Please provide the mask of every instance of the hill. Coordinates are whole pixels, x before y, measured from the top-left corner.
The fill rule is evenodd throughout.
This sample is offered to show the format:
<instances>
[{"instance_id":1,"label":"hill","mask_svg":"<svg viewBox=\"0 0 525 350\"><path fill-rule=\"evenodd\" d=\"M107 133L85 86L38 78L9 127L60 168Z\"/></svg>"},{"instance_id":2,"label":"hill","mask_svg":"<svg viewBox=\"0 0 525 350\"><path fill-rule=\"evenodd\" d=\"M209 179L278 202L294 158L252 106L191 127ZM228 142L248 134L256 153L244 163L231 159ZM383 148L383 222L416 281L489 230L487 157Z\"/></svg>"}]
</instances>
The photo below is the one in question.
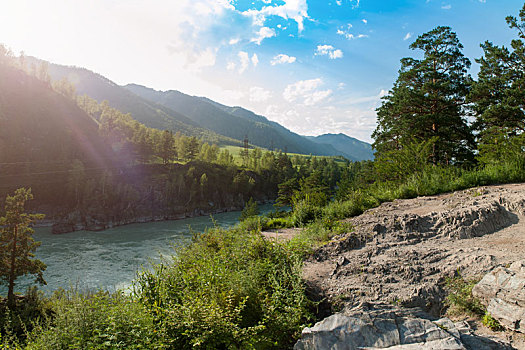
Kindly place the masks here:
<instances>
[{"instance_id":1,"label":"hill","mask_svg":"<svg viewBox=\"0 0 525 350\"><path fill-rule=\"evenodd\" d=\"M87 95L99 102L106 100L110 106L119 110L125 113L130 113L133 118L149 127L177 131L189 136L196 136L208 142L222 144L240 145L240 142L224 137L208 130L200 127L188 117L178 112L147 100L122 87L101 75L84 68L48 63L49 73L53 81L61 80L65 78L75 86L78 95ZM28 62L33 63L37 66L46 62L29 56Z\"/></svg>"},{"instance_id":2,"label":"hill","mask_svg":"<svg viewBox=\"0 0 525 350\"><path fill-rule=\"evenodd\" d=\"M340 154L350 160L373 160L374 156L372 146L368 143L359 140L341 133L337 134L325 134L314 137L312 136L307 136L308 139L320 144L328 144L334 147L338 151L342 153Z\"/></svg>"},{"instance_id":3,"label":"hill","mask_svg":"<svg viewBox=\"0 0 525 350\"><path fill-rule=\"evenodd\" d=\"M230 107L222 105L206 98L190 96L178 91L160 91L134 84L129 84L124 87L134 93L152 102L182 113L190 118L201 127L238 140L242 140L247 136L250 144L264 148L285 150L294 153L333 156L338 154L337 150L328 144L317 144L298 134L294 133L280 125L252 112L240 107Z\"/></svg>"},{"instance_id":4,"label":"hill","mask_svg":"<svg viewBox=\"0 0 525 350\"><path fill-rule=\"evenodd\" d=\"M116 162L112 150L99 135L97 122L78 107L75 102L54 91L49 84L38 79L13 66L0 62L0 153L0 190L2 194L21 186L33 187L36 196L42 199L53 197L60 192L56 189L68 183L72 165L77 159L85 166L85 170L98 170Z\"/></svg>"}]
</instances>

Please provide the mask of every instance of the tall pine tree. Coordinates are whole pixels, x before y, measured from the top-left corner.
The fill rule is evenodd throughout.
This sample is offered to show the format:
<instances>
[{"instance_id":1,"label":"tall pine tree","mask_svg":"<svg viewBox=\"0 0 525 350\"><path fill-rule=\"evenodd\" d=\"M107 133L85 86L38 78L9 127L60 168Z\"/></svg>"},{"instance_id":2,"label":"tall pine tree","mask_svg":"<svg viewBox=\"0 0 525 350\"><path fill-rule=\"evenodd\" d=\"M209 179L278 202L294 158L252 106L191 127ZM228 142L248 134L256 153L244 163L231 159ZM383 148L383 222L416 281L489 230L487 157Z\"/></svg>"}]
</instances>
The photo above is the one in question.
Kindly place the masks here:
<instances>
[{"instance_id":1,"label":"tall pine tree","mask_svg":"<svg viewBox=\"0 0 525 350\"><path fill-rule=\"evenodd\" d=\"M471 84L471 76L467 73L471 63L462 53L462 45L450 27L439 27L418 37L416 41L410 45L410 49L422 51L423 59L407 58L401 59L401 69L393 88L383 99L382 105L377 109L378 125L372 136L375 141L373 145L377 152L376 158L387 157L392 151L401 150L407 145L421 143L434 138L429 161L435 164L461 164L472 160L473 137L466 120L465 111L466 98Z\"/></svg>"},{"instance_id":2,"label":"tall pine tree","mask_svg":"<svg viewBox=\"0 0 525 350\"><path fill-rule=\"evenodd\" d=\"M0 279L4 281L8 287L8 304L11 309L15 306L14 288L16 279L21 276L28 274L32 274L37 276L36 281L42 284L45 284L42 274L46 267L43 262L34 258L34 252L41 242L35 242L32 237L34 230L29 226L36 220L43 219L44 215L40 214L29 214L25 212L25 203L33 198L30 189L21 188L16 190L14 196L7 196L5 207L5 216L0 217Z\"/></svg>"},{"instance_id":3,"label":"tall pine tree","mask_svg":"<svg viewBox=\"0 0 525 350\"><path fill-rule=\"evenodd\" d=\"M480 71L478 75L478 80L474 85L470 96L473 103L473 107L476 117L475 127L478 133L479 160L484 164L513 159L523 159L523 153L525 145L525 40L525 4L517 18L512 16L507 17L507 22L511 28L517 29L519 37L511 42L511 49L495 46L490 42L486 42L480 46L484 49L484 56L476 61L480 64Z\"/></svg>"}]
</instances>

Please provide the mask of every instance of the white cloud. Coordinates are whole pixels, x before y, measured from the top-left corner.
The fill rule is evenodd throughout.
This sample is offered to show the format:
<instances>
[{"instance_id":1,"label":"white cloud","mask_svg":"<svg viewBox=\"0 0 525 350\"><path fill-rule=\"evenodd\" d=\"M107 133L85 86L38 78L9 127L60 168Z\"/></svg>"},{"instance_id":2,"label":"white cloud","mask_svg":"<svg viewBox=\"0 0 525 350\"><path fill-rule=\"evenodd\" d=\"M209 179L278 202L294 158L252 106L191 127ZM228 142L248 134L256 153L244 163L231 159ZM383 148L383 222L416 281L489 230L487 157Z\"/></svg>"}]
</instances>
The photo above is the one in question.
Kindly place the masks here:
<instances>
[{"instance_id":1,"label":"white cloud","mask_svg":"<svg viewBox=\"0 0 525 350\"><path fill-rule=\"evenodd\" d=\"M302 104L309 106L314 105L320 102L328 97L332 94L332 90L317 90L323 83L322 79L318 78L316 79L297 81L296 83L290 84L286 87L283 93L283 98L288 102L293 102L297 100L302 100Z\"/></svg>"},{"instance_id":2,"label":"white cloud","mask_svg":"<svg viewBox=\"0 0 525 350\"><path fill-rule=\"evenodd\" d=\"M447 5L445 5L441 7L441 9L446 10L450 10L452 6L449 4Z\"/></svg>"},{"instance_id":3,"label":"white cloud","mask_svg":"<svg viewBox=\"0 0 525 350\"><path fill-rule=\"evenodd\" d=\"M336 49L331 45L318 45L316 50L315 55L328 55L330 59L334 59L341 58L343 57L343 53L340 49Z\"/></svg>"},{"instance_id":4,"label":"white cloud","mask_svg":"<svg viewBox=\"0 0 525 350\"><path fill-rule=\"evenodd\" d=\"M243 12L243 14L252 18L253 24L257 26L263 26L268 16L277 16L287 20L290 19L294 20L298 26L298 31L301 32L304 28L304 19L309 18L307 13L308 9L307 0L284 0L284 4L276 6L266 6L259 10L255 10L251 9Z\"/></svg>"},{"instance_id":5,"label":"white cloud","mask_svg":"<svg viewBox=\"0 0 525 350\"><path fill-rule=\"evenodd\" d=\"M348 31L343 31L342 29L338 29L336 33L339 35L343 36L347 39L349 40L356 39L367 38L368 36L369 35L361 34L355 35L351 33ZM348 28L349 29L352 27L349 23Z\"/></svg>"},{"instance_id":6,"label":"white cloud","mask_svg":"<svg viewBox=\"0 0 525 350\"><path fill-rule=\"evenodd\" d=\"M413 34L410 32L409 32L404 36L403 40L405 41L411 38Z\"/></svg>"},{"instance_id":7,"label":"white cloud","mask_svg":"<svg viewBox=\"0 0 525 350\"><path fill-rule=\"evenodd\" d=\"M368 23L367 19L362 19L362 21L365 25L366 24Z\"/></svg>"},{"instance_id":8,"label":"white cloud","mask_svg":"<svg viewBox=\"0 0 525 350\"><path fill-rule=\"evenodd\" d=\"M272 95L272 94L269 90L265 90L264 88L255 86L250 88L250 95L249 100L252 102L263 102L268 100Z\"/></svg>"},{"instance_id":9,"label":"white cloud","mask_svg":"<svg viewBox=\"0 0 525 350\"><path fill-rule=\"evenodd\" d=\"M240 40L239 38L233 38L229 40L229 45L233 45L237 44Z\"/></svg>"},{"instance_id":10,"label":"white cloud","mask_svg":"<svg viewBox=\"0 0 525 350\"><path fill-rule=\"evenodd\" d=\"M330 59L335 59L344 57L343 56L343 52L339 49L329 52L329 55Z\"/></svg>"},{"instance_id":11,"label":"white cloud","mask_svg":"<svg viewBox=\"0 0 525 350\"><path fill-rule=\"evenodd\" d=\"M254 53L252 56L251 61L254 67L256 67L258 65L259 61L258 56Z\"/></svg>"},{"instance_id":12,"label":"white cloud","mask_svg":"<svg viewBox=\"0 0 525 350\"><path fill-rule=\"evenodd\" d=\"M314 105L330 96L332 94L332 90L328 89L330 90L316 91L309 95L305 96L304 103L306 106L310 106Z\"/></svg>"},{"instance_id":13,"label":"white cloud","mask_svg":"<svg viewBox=\"0 0 525 350\"><path fill-rule=\"evenodd\" d=\"M346 86L347 85L343 82L340 82L338 85L338 89L341 90L345 88Z\"/></svg>"},{"instance_id":14,"label":"white cloud","mask_svg":"<svg viewBox=\"0 0 525 350\"><path fill-rule=\"evenodd\" d=\"M187 51L181 51L174 47L168 45L168 52L172 54L176 53L185 57L184 67L189 71L194 72L200 72L203 68L210 67L215 65L217 53L217 49L213 48L207 48L203 50L197 50L196 48L185 50Z\"/></svg>"},{"instance_id":15,"label":"white cloud","mask_svg":"<svg viewBox=\"0 0 525 350\"><path fill-rule=\"evenodd\" d=\"M238 71L241 75L248 67L250 62L250 59L248 53L243 51L239 51L238 54L238 55L240 62L240 66Z\"/></svg>"},{"instance_id":16,"label":"white cloud","mask_svg":"<svg viewBox=\"0 0 525 350\"><path fill-rule=\"evenodd\" d=\"M279 64L283 64L287 63L290 64L295 62L296 61L296 57L292 56L289 56L285 54L279 54L275 56L274 56L271 62L272 67L273 66Z\"/></svg>"},{"instance_id":17,"label":"white cloud","mask_svg":"<svg viewBox=\"0 0 525 350\"><path fill-rule=\"evenodd\" d=\"M228 62L227 64L227 68L226 66L227 70L231 71L234 70L235 70L236 66L237 65L233 62Z\"/></svg>"},{"instance_id":18,"label":"white cloud","mask_svg":"<svg viewBox=\"0 0 525 350\"><path fill-rule=\"evenodd\" d=\"M342 0L336 0L336 4L339 6L343 5L342 4Z\"/></svg>"},{"instance_id":19,"label":"white cloud","mask_svg":"<svg viewBox=\"0 0 525 350\"><path fill-rule=\"evenodd\" d=\"M261 27L257 33L256 31L256 36L250 40L252 41L250 42L254 42L258 45L260 45L263 40L267 38L270 38L276 36L276 32L273 28L265 27Z\"/></svg>"}]
</instances>

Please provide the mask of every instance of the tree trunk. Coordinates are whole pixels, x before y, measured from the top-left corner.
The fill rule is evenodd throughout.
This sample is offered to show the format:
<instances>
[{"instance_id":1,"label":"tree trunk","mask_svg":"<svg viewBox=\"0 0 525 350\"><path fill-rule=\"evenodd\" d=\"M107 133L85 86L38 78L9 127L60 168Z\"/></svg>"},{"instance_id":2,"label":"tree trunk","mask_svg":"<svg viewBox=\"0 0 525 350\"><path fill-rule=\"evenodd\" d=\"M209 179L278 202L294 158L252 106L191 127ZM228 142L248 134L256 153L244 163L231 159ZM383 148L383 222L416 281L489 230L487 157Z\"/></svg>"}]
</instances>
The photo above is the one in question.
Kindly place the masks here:
<instances>
[{"instance_id":1,"label":"tree trunk","mask_svg":"<svg viewBox=\"0 0 525 350\"><path fill-rule=\"evenodd\" d=\"M17 236L17 232L18 226L15 225L14 229L13 246L11 252L11 263L9 269L8 292L8 306L10 309L14 309L15 305L14 291L15 279L15 266L16 256Z\"/></svg>"}]
</instances>

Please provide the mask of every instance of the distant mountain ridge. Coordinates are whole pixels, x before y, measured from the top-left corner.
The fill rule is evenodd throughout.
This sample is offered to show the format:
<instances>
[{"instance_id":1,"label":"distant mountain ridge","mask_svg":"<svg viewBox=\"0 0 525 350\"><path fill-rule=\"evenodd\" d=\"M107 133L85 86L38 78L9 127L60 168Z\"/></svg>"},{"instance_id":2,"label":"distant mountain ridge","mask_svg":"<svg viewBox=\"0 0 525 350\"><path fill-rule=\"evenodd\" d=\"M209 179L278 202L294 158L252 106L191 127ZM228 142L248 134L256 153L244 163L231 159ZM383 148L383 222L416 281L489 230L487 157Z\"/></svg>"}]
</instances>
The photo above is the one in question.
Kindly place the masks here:
<instances>
[{"instance_id":1,"label":"distant mountain ridge","mask_svg":"<svg viewBox=\"0 0 525 350\"><path fill-rule=\"evenodd\" d=\"M81 95L85 94L99 102L106 100L110 106L119 110L125 113L130 113L134 119L144 124L149 127L160 129L166 129L178 131L184 134L201 138L210 143L220 143L236 145L241 145L241 142L217 134L207 129L200 128L196 123L186 116L176 111L171 110L161 105L154 103L135 94L101 75L86 69L77 67L60 65L49 62L49 73L53 81L66 78L75 86L77 94ZM29 56L27 59L30 63L33 62L38 66L43 61Z\"/></svg>"},{"instance_id":2,"label":"distant mountain ridge","mask_svg":"<svg viewBox=\"0 0 525 350\"><path fill-rule=\"evenodd\" d=\"M359 140L341 133L337 134L329 134L331 133L317 136L305 136L309 139L315 142L322 144L330 144L344 156L350 160L354 158L357 160L374 160L374 153L371 144Z\"/></svg>"},{"instance_id":3,"label":"distant mountain ridge","mask_svg":"<svg viewBox=\"0 0 525 350\"><path fill-rule=\"evenodd\" d=\"M175 90L165 91L159 91L136 84L129 84L124 87L139 96L155 103L184 114L201 127L212 130L218 133L242 141L246 136L252 145L265 148L285 150L291 153L336 156L339 152L329 144L320 144L313 142L302 136L292 132L281 125L240 107L229 107L210 100L206 98L190 96Z\"/></svg>"},{"instance_id":4,"label":"distant mountain ridge","mask_svg":"<svg viewBox=\"0 0 525 350\"><path fill-rule=\"evenodd\" d=\"M246 136L250 144L257 147L294 153L330 156L343 156L352 161L372 159L371 146L366 143L342 134L317 138L307 137L295 133L277 123L243 108L226 106L204 97L191 96L175 90L159 91L143 86L135 84L120 86L101 75L83 68L53 64L49 62L49 73L54 81L65 78L74 84L79 95L85 94L100 102L107 100L109 105L125 113L130 113L133 118L149 127L179 131L184 134L196 136L207 142L222 145L241 145ZM38 65L44 61L31 57L26 58Z\"/></svg>"}]
</instances>

